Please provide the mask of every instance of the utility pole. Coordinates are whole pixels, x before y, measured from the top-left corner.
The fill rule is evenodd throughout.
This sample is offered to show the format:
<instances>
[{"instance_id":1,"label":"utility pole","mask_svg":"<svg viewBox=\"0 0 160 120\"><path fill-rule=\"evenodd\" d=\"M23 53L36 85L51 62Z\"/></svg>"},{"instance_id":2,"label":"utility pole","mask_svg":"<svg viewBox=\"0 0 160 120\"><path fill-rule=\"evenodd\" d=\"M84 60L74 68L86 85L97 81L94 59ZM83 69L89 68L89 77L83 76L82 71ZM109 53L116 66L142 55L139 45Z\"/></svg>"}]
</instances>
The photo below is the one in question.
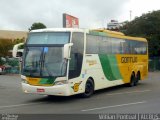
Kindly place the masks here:
<instances>
[{"instance_id":1,"label":"utility pole","mask_svg":"<svg viewBox=\"0 0 160 120\"><path fill-rule=\"evenodd\" d=\"M130 22L132 19L132 10L130 10Z\"/></svg>"}]
</instances>

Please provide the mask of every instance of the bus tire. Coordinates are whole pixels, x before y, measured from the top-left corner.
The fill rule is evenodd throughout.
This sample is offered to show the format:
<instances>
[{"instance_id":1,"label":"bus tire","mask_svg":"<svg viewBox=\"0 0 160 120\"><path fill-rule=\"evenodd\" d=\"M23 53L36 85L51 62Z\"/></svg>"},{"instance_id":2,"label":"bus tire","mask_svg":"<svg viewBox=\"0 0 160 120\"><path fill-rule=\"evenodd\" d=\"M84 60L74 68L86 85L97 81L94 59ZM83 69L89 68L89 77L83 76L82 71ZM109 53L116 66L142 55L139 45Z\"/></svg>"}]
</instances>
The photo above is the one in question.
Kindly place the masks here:
<instances>
[{"instance_id":1,"label":"bus tire","mask_svg":"<svg viewBox=\"0 0 160 120\"><path fill-rule=\"evenodd\" d=\"M141 78L140 76L140 72L138 72L136 76L135 86L138 85L139 81Z\"/></svg>"},{"instance_id":2,"label":"bus tire","mask_svg":"<svg viewBox=\"0 0 160 120\"><path fill-rule=\"evenodd\" d=\"M94 83L92 79L90 78L89 78L86 83L85 87L85 91L82 95L83 98L87 98L91 96L94 92Z\"/></svg>"},{"instance_id":3,"label":"bus tire","mask_svg":"<svg viewBox=\"0 0 160 120\"><path fill-rule=\"evenodd\" d=\"M136 78L134 73L132 73L130 80L129 86L131 87L135 86Z\"/></svg>"}]
</instances>

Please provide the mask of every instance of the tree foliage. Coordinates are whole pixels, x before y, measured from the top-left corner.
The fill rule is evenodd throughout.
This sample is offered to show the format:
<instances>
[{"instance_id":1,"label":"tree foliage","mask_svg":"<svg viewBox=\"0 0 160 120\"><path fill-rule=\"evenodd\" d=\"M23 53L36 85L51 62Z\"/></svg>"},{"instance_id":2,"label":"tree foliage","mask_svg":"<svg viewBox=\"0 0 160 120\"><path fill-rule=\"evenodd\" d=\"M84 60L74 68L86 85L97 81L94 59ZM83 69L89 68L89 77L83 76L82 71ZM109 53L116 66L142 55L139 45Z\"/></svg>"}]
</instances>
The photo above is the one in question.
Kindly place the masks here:
<instances>
[{"instance_id":1,"label":"tree foliage","mask_svg":"<svg viewBox=\"0 0 160 120\"><path fill-rule=\"evenodd\" d=\"M24 42L25 40L25 38L21 38L23 39L14 39L16 40L8 39L0 39L0 57L3 57L10 56L9 51L10 50L12 50L14 45L20 43Z\"/></svg>"},{"instance_id":2,"label":"tree foliage","mask_svg":"<svg viewBox=\"0 0 160 120\"><path fill-rule=\"evenodd\" d=\"M3 57L8 56L8 51L12 49L13 45L13 43L11 39L0 39L0 57Z\"/></svg>"},{"instance_id":3,"label":"tree foliage","mask_svg":"<svg viewBox=\"0 0 160 120\"><path fill-rule=\"evenodd\" d=\"M127 35L139 37L144 37L148 40L149 48L149 55L152 56L160 56L160 10L158 11L154 11L150 13L144 14L140 17L135 18L133 21L127 23L127 24L120 28L120 31L124 32Z\"/></svg>"},{"instance_id":4,"label":"tree foliage","mask_svg":"<svg viewBox=\"0 0 160 120\"><path fill-rule=\"evenodd\" d=\"M43 29L47 27L42 23L38 22L39 23L33 23L31 27L30 26L29 31L39 29Z\"/></svg>"}]
</instances>

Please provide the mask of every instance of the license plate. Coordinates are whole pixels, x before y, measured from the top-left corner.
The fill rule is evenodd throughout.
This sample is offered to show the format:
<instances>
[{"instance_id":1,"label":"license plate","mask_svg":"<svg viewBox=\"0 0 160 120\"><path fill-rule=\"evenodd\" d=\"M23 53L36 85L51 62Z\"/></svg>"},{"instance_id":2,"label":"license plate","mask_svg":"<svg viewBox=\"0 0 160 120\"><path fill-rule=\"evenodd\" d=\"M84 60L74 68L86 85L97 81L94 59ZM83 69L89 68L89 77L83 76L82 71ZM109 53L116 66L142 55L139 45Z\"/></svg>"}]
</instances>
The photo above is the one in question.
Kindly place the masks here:
<instances>
[{"instance_id":1,"label":"license plate","mask_svg":"<svg viewBox=\"0 0 160 120\"><path fill-rule=\"evenodd\" d=\"M41 88L37 88L37 92L40 93L44 93L45 91L45 89Z\"/></svg>"}]
</instances>

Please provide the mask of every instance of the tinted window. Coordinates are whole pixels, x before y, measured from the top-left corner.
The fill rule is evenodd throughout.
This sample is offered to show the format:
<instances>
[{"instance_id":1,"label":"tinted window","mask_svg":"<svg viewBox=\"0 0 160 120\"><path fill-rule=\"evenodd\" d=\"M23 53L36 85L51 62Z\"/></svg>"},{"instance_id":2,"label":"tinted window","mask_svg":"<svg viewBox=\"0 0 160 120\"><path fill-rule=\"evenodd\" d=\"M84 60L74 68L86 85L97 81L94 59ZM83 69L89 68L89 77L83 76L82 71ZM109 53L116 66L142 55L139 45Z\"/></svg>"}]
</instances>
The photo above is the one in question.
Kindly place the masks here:
<instances>
[{"instance_id":1,"label":"tinted window","mask_svg":"<svg viewBox=\"0 0 160 120\"><path fill-rule=\"evenodd\" d=\"M43 33L30 33L27 41L27 44L65 44L69 42L70 34L69 32L49 32L51 33L45 32L41 32Z\"/></svg>"},{"instance_id":2,"label":"tinted window","mask_svg":"<svg viewBox=\"0 0 160 120\"><path fill-rule=\"evenodd\" d=\"M87 46L86 49L87 54L98 54L99 52L99 45L101 40L102 42L102 38L98 36L87 35L87 42L86 40L87 44L86 42Z\"/></svg>"},{"instance_id":3,"label":"tinted window","mask_svg":"<svg viewBox=\"0 0 160 120\"><path fill-rule=\"evenodd\" d=\"M121 39L114 38L110 38L112 43L112 54L121 54L126 53L130 50L128 50L128 45L125 40ZM126 49L125 51L124 49L124 45Z\"/></svg>"},{"instance_id":4,"label":"tinted window","mask_svg":"<svg viewBox=\"0 0 160 120\"><path fill-rule=\"evenodd\" d=\"M135 46L135 49L134 47L135 54L146 54L147 52L147 44L143 42L140 42L134 41L135 43L134 42Z\"/></svg>"},{"instance_id":5,"label":"tinted window","mask_svg":"<svg viewBox=\"0 0 160 120\"><path fill-rule=\"evenodd\" d=\"M100 43L99 50L100 53L103 54L110 54L112 51L112 43L110 39L111 38L106 37L102 37L102 39Z\"/></svg>"},{"instance_id":6,"label":"tinted window","mask_svg":"<svg viewBox=\"0 0 160 120\"><path fill-rule=\"evenodd\" d=\"M86 53L89 54L147 54L147 43L145 42L130 40L121 39L117 38L101 36L87 35L87 36Z\"/></svg>"},{"instance_id":7,"label":"tinted window","mask_svg":"<svg viewBox=\"0 0 160 120\"><path fill-rule=\"evenodd\" d=\"M74 44L73 45L71 49L71 58L69 68L69 76L70 80L72 78L79 77L81 72L83 58L84 46L84 33L73 33L72 37L72 41L70 41Z\"/></svg>"}]
</instances>

